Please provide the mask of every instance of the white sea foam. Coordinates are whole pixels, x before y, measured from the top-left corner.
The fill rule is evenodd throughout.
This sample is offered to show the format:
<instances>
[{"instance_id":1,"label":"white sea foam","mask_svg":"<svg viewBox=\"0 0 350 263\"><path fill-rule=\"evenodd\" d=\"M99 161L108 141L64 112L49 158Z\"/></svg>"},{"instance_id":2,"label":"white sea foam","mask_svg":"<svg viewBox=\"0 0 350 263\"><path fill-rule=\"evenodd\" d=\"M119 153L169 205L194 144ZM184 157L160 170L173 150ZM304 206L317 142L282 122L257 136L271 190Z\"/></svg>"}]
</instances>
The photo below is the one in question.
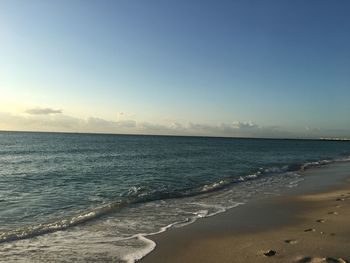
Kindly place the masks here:
<instances>
[{"instance_id":1,"label":"white sea foam","mask_svg":"<svg viewBox=\"0 0 350 263\"><path fill-rule=\"evenodd\" d=\"M156 245L156 243L140 234L136 236L138 239L143 241L145 244L146 245L142 248L141 248L138 250L129 253L125 253L127 254L121 258L121 259L127 263L132 263L138 260L139 260L149 253L155 249Z\"/></svg>"}]
</instances>

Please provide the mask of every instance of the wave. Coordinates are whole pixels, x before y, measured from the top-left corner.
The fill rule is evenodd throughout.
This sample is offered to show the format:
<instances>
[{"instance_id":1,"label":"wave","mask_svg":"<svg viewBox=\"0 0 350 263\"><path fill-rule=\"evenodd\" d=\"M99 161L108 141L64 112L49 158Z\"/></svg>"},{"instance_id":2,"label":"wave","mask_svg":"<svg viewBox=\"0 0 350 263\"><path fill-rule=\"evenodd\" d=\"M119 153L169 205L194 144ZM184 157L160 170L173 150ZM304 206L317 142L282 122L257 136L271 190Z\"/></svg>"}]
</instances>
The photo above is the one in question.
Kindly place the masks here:
<instances>
[{"instance_id":1,"label":"wave","mask_svg":"<svg viewBox=\"0 0 350 263\"><path fill-rule=\"evenodd\" d=\"M195 188L188 189L181 192L171 192L167 193L156 191L147 191L143 188L134 186L129 188L128 195L128 199L124 201L110 203L104 206L89 210L73 216L49 223L46 223L18 228L14 230L7 231L0 233L0 243L30 238L62 230L92 221L109 214L117 212L121 209L134 204L144 203L154 201L190 197L209 193L221 190L233 185L257 179L268 176L272 176L276 174L281 174L289 172L302 172L312 167L323 166L335 162L350 161L350 156L340 159L333 159L314 161L301 164L291 164L278 167L260 168L256 171L252 173L238 177L236 176L227 177L215 182L211 183ZM213 215L200 212L195 217L205 217ZM217 214L228 210L223 208L218 210ZM167 226L160 232L164 231L171 226ZM143 236L152 234L143 234ZM186 224L192 222L185 222Z\"/></svg>"},{"instance_id":2,"label":"wave","mask_svg":"<svg viewBox=\"0 0 350 263\"><path fill-rule=\"evenodd\" d=\"M107 205L90 211L86 211L82 213L66 218L53 222L24 227L0 233L0 243L17 240L29 238L62 230L93 220L117 210L121 209L123 207L127 206L128 202L118 202L114 203L111 203Z\"/></svg>"}]
</instances>

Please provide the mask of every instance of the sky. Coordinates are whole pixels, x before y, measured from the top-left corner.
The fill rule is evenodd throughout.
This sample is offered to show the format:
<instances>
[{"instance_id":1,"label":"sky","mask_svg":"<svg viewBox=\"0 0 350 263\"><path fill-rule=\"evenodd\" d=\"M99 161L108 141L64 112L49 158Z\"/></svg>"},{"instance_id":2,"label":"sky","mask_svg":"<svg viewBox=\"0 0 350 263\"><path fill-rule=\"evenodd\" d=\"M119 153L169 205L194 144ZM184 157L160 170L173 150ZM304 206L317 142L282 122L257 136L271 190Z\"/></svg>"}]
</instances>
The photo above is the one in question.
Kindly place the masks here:
<instances>
[{"instance_id":1,"label":"sky","mask_svg":"<svg viewBox=\"0 0 350 263\"><path fill-rule=\"evenodd\" d=\"M258 137L308 138L329 137L350 137L350 2L345 0L332 1L314 0L305 1L297 0L237 0L233 1L179 0L175 1L163 0L72 1L0 0L0 130L80 132Z\"/></svg>"}]
</instances>

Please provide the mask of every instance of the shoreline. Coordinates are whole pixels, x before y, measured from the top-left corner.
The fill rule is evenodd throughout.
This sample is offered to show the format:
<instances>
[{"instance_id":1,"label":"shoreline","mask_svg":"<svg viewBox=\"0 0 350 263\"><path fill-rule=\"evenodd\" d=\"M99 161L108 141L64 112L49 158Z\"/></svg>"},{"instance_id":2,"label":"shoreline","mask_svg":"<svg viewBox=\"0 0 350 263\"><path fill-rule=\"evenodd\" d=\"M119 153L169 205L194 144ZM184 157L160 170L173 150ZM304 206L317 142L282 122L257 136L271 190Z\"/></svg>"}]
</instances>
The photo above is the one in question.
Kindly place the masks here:
<instances>
[{"instance_id":1,"label":"shoreline","mask_svg":"<svg viewBox=\"0 0 350 263\"><path fill-rule=\"evenodd\" d=\"M350 162L341 162L306 170L303 174L304 181L298 186L279 196L266 197L259 200L255 200L211 217L203 218L189 225L177 228L172 228L165 232L159 234L146 237L156 243L156 248L139 261L144 263L173 262L265 262L269 261L280 262L343 262L337 258L348 260L350 257L346 243L350 241L350 232L347 228L346 222L350 219L350 213L346 209L350 201ZM263 255L270 252L270 256Z\"/></svg>"}]
</instances>

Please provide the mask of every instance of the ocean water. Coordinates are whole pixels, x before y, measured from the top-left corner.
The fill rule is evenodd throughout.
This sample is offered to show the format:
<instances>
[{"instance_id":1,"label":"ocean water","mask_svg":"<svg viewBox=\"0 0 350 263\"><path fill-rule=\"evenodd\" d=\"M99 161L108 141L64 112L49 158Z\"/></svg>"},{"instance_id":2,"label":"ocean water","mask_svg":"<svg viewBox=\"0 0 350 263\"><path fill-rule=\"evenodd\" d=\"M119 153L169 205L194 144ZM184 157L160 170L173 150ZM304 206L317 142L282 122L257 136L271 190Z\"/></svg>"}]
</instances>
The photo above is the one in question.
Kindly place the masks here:
<instances>
[{"instance_id":1,"label":"ocean water","mask_svg":"<svg viewBox=\"0 0 350 263\"><path fill-rule=\"evenodd\" d=\"M350 155L350 142L306 140L287 140L146 136L41 133L0 132L0 262L135 262L157 246L147 236L193 222L199 218L213 215L245 203L261 195L279 194L287 188L294 187L303 179L300 172L308 167L348 159Z\"/></svg>"}]
</instances>

